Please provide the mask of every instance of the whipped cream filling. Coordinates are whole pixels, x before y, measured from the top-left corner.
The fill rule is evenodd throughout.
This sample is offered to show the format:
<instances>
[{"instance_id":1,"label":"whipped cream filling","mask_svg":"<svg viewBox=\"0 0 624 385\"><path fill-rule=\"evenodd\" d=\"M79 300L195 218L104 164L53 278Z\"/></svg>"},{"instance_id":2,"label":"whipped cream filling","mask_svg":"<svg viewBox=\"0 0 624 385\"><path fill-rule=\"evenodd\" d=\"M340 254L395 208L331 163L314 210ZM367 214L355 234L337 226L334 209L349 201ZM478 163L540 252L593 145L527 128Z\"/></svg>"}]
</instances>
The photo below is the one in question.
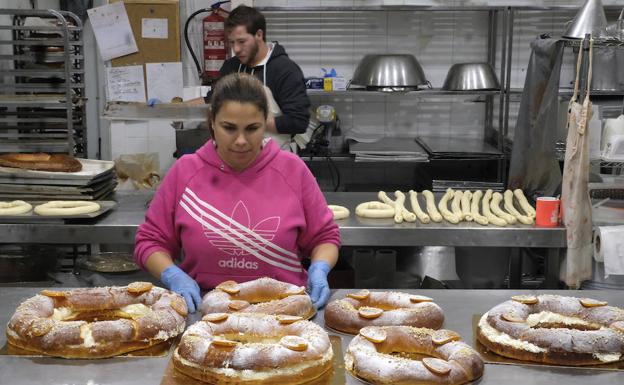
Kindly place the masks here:
<instances>
[{"instance_id":1,"label":"whipped cream filling","mask_svg":"<svg viewBox=\"0 0 624 385\"><path fill-rule=\"evenodd\" d=\"M130 315L134 318L139 318L137 317L143 316L152 312L152 310L147 306L143 304L139 303L140 304L133 304L122 307L119 310Z\"/></svg>"},{"instance_id":2,"label":"whipped cream filling","mask_svg":"<svg viewBox=\"0 0 624 385\"><path fill-rule=\"evenodd\" d=\"M92 332L91 328L89 324L85 324L80 327L80 335L83 340L83 346L88 347L92 347L96 345L96 343L92 334Z\"/></svg>"},{"instance_id":3,"label":"whipped cream filling","mask_svg":"<svg viewBox=\"0 0 624 385\"><path fill-rule=\"evenodd\" d=\"M575 325L582 326L586 326L591 328L600 329L601 327L600 325L591 323L578 318L566 316L559 314L551 312L545 311L540 312L532 314L527 317L526 322L529 326L533 327L536 325L547 323L546 324L550 323L567 325L571 326Z\"/></svg>"},{"instance_id":4,"label":"whipped cream filling","mask_svg":"<svg viewBox=\"0 0 624 385\"><path fill-rule=\"evenodd\" d=\"M332 359L333 355L333 349L330 347L319 360L312 360L298 364L287 366L289 367L265 371L258 371L246 369L240 370L229 368L210 368L210 371L218 375L225 377L236 377L245 380L252 380L260 381L269 379L277 375L286 375L290 374L295 375L310 367L318 366L320 363L324 363ZM199 368L207 371L207 368L187 360L180 356L176 348L175 354L179 360L187 366Z\"/></svg>"},{"instance_id":5,"label":"whipped cream filling","mask_svg":"<svg viewBox=\"0 0 624 385\"><path fill-rule=\"evenodd\" d=\"M71 308L67 307L60 307L58 308L54 308L52 319L56 321L62 321L73 316L74 313Z\"/></svg>"},{"instance_id":6,"label":"whipped cream filling","mask_svg":"<svg viewBox=\"0 0 624 385\"><path fill-rule=\"evenodd\" d=\"M605 363L619 361L621 357L621 353L593 353L593 357Z\"/></svg>"},{"instance_id":7,"label":"whipped cream filling","mask_svg":"<svg viewBox=\"0 0 624 385\"><path fill-rule=\"evenodd\" d=\"M479 326L483 335L489 340L493 342L534 353L540 353L547 352L547 350L529 342L519 340L512 337L507 334L497 330L490 325L487 321L488 312L486 312L481 318L479 322Z\"/></svg>"}]
</instances>

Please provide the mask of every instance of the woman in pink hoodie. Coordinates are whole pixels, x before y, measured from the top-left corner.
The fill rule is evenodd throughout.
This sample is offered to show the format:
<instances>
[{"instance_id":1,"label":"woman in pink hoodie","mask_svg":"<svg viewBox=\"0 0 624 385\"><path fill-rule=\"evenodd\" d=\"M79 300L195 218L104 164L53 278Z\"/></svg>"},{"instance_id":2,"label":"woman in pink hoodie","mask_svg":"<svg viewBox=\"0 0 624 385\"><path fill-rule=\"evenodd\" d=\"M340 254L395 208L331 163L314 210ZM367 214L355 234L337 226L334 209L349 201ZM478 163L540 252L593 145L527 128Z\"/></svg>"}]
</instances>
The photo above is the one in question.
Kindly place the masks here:
<instances>
[{"instance_id":1,"label":"woman in pink hoodie","mask_svg":"<svg viewBox=\"0 0 624 385\"><path fill-rule=\"evenodd\" d=\"M161 280L169 289L183 295L191 313L201 304L200 289L209 289L226 280L242 282L266 276L299 285L307 285L313 302L317 308L324 306L330 296L327 275L337 260L340 243L339 230L314 177L301 159L293 154L280 150L272 140L263 140L269 111L262 84L250 75L233 74L222 78L216 85L212 96L210 120L213 137L194 154L182 157L172 166L155 195L136 236L135 259L139 265ZM312 259L308 272L303 268L301 261L305 257ZM173 262L184 255L178 266Z\"/></svg>"}]
</instances>

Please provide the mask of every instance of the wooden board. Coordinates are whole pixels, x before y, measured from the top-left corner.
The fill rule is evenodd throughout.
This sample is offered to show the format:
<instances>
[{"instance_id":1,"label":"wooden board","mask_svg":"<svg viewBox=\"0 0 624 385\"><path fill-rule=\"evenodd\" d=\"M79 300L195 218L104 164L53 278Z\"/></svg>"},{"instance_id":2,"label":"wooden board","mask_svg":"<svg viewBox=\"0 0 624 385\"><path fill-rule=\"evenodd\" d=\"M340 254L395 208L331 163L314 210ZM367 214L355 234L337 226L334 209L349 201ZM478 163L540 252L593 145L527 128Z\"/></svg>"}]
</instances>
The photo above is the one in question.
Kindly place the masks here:
<instances>
[{"instance_id":1,"label":"wooden board","mask_svg":"<svg viewBox=\"0 0 624 385\"><path fill-rule=\"evenodd\" d=\"M125 0L124 3L138 48L138 52L121 57L112 60L112 67L144 64L148 63L177 62L181 61L180 42L179 0ZM168 19L168 30L167 39L142 38L142 18ZM110 0L111 4L122 0Z\"/></svg>"}]
</instances>

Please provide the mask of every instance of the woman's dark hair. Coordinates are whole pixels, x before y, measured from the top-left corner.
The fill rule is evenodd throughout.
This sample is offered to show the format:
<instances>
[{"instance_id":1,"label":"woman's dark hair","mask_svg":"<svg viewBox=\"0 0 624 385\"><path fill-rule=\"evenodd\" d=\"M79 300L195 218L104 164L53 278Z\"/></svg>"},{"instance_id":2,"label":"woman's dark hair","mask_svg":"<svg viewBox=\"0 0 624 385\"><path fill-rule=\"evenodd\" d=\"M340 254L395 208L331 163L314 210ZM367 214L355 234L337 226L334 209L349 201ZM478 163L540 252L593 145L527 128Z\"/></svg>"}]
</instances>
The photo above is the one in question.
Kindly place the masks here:
<instances>
[{"instance_id":1,"label":"woman's dark hair","mask_svg":"<svg viewBox=\"0 0 624 385\"><path fill-rule=\"evenodd\" d=\"M212 93L210 105L210 122L212 122L221 108L226 102L233 101L241 103L249 103L255 105L262 114L266 120L268 116L268 104L265 92L262 83L257 79L251 75L244 73L233 73L220 78L215 85Z\"/></svg>"},{"instance_id":2,"label":"woman's dark hair","mask_svg":"<svg viewBox=\"0 0 624 385\"><path fill-rule=\"evenodd\" d=\"M266 20L262 13L251 7L240 5L231 12L225 22L224 27L227 32L241 25L246 27L246 31L250 34L255 35L258 30L263 30L263 40L266 41Z\"/></svg>"}]
</instances>

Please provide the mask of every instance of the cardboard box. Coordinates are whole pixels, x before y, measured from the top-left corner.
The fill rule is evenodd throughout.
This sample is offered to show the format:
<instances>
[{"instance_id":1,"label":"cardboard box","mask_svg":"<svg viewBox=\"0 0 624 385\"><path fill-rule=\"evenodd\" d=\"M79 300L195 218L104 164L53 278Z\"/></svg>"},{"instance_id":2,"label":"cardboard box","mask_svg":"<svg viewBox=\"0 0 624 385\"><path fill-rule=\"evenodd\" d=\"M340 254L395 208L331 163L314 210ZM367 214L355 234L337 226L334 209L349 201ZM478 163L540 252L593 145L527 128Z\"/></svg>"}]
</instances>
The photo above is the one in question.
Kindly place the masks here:
<instances>
[{"instance_id":1,"label":"cardboard box","mask_svg":"<svg viewBox=\"0 0 624 385\"><path fill-rule=\"evenodd\" d=\"M135 53L111 60L113 67L143 64L148 63L181 62L181 52L179 0L124 0L125 6L137 45L139 51ZM144 37L144 24L150 25L157 27L154 33L147 33ZM165 24L166 22L166 34L161 27ZM109 0L109 3L114 3L122 0Z\"/></svg>"}]
</instances>

